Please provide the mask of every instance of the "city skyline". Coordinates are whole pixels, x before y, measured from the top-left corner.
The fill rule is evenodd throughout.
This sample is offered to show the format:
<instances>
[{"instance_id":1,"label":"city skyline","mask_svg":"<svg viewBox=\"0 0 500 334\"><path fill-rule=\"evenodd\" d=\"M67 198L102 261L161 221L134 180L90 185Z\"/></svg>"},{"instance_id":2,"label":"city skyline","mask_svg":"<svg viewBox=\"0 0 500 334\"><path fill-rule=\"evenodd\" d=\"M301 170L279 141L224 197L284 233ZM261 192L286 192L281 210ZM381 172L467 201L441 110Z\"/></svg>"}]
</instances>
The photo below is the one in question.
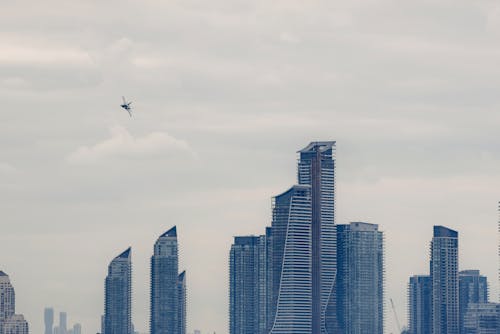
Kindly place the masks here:
<instances>
[{"instance_id":1,"label":"city skyline","mask_svg":"<svg viewBox=\"0 0 500 334\"><path fill-rule=\"evenodd\" d=\"M336 224L362 221L377 224L384 231L386 243L386 301L391 297L402 324L406 324L406 293L409 276L429 273L429 240L433 225L443 225L460 232L460 270L477 269L490 281L490 301L498 300L497 206L500 199L499 70L500 3L493 1L442 0L413 2L389 0L351 1L228 1L94 1L30 0L4 2L0 14L0 146L1 270L8 274L16 289L16 303L35 334L44 332L43 311L46 306L65 311L88 333L100 332L100 317L103 312L103 282L109 261L129 245L133 245L134 277L132 296L133 322L139 333L149 332L151 246L173 224L183 231L178 240L182 246L179 267L187 270L188 296L187 331L227 333L228 250L235 235L262 235L271 220L272 198L289 188L297 176L295 151L311 141L331 138L337 142ZM121 108L122 96L133 102L133 118ZM386 330L397 331L391 310L387 310Z\"/></svg>"}]
</instances>

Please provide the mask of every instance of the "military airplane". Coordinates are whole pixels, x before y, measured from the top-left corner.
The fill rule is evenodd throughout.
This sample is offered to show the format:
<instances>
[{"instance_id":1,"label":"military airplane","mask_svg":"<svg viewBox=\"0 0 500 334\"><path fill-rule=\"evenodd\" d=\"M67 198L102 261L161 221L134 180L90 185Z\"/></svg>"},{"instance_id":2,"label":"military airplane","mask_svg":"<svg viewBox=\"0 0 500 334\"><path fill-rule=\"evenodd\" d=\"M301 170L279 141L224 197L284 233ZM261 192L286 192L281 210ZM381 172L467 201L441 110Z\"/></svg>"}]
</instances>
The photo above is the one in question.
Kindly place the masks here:
<instances>
[{"instance_id":1,"label":"military airplane","mask_svg":"<svg viewBox=\"0 0 500 334\"><path fill-rule=\"evenodd\" d=\"M122 96L123 102L123 104L119 105L124 109L129 113L130 117L132 117L132 107L130 106L132 102L127 102L125 98L125 97Z\"/></svg>"}]
</instances>

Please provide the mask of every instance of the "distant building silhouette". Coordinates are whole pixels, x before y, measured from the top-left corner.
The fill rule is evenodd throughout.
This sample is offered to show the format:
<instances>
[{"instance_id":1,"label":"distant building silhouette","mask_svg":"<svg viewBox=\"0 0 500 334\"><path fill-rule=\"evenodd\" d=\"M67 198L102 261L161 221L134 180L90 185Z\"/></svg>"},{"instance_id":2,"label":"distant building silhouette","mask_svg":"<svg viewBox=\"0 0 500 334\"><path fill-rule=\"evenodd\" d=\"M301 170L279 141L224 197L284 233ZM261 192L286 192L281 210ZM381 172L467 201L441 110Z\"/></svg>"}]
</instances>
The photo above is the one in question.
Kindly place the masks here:
<instances>
[{"instance_id":1,"label":"distant building silhouette","mask_svg":"<svg viewBox=\"0 0 500 334\"><path fill-rule=\"evenodd\" d=\"M363 333L378 334L383 334L384 322L384 242L383 233L378 230L378 225L359 222L354 222L347 225L337 225L337 281L336 285L337 307L337 317L341 334L359 334Z\"/></svg>"},{"instance_id":2,"label":"distant building silhouette","mask_svg":"<svg viewBox=\"0 0 500 334\"><path fill-rule=\"evenodd\" d=\"M186 326L186 282L185 271L179 276L178 265L178 251L177 230L175 226L159 237L154 246L154 253L151 259L151 297L150 334L185 334Z\"/></svg>"},{"instance_id":3,"label":"distant building silhouette","mask_svg":"<svg viewBox=\"0 0 500 334\"><path fill-rule=\"evenodd\" d=\"M81 329L82 329L81 325L77 323L77 325L76 323L73 327L73 334L81 334Z\"/></svg>"},{"instance_id":4,"label":"distant building silhouette","mask_svg":"<svg viewBox=\"0 0 500 334\"><path fill-rule=\"evenodd\" d=\"M29 327L28 323L24 318L24 316L19 314L15 314L10 317L7 320L4 325L4 334L29 334Z\"/></svg>"},{"instance_id":5,"label":"distant building silhouette","mask_svg":"<svg viewBox=\"0 0 500 334\"><path fill-rule=\"evenodd\" d=\"M469 304L473 303L476 304L483 304L488 303L488 285L486 276L481 276L479 270L466 270L459 272L459 298L460 320L460 332L461 334L465 333L464 328L464 320Z\"/></svg>"},{"instance_id":6,"label":"distant building silhouette","mask_svg":"<svg viewBox=\"0 0 500 334\"><path fill-rule=\"evenodd\" d=\"M431 277L427 275L417 275L410 278L408 290L408 299L409 305L408 309L409 315L409 332L412 334L432 334L432 284Z\"/></svg>"},{"instance_id":7,"label":"distant building silhouette","mask_svg":"<svg viewBox=\"0 0 500 334\"><path fill-rule=\"evenodd\" d=\"M45 308L44 313L44 314L45 334L53 334L54 314L54 309L52 308Z\"/></svg>"},{"instance_id":8,"label":"distant building silhouette","mask_svg":"<svg viewBox=\"0 0 500 334\"><path fill-rule=\"evenodd\" d=\"M459 295L458 266L458 232L442 226L434 226L434 232L431 244L431 261L430 263L433 292L433 304L432 308L433 312L433 334L459 334Z\"/></svg>"},{"instance_id":9,"label":"distant building silhouette","mask_svg":"<svg viewBox=\"0 0 500 334\"><path fill-rule=\"evenodd\" d=\"M67 334L67 313L65 312L60 312L59 315L59 324L58 328L59 330L59 334Z\"/></svg>"},{"instance_id":10,"label":"distant building silhouette","mask_svg":"<svg viewBox=\"0 0 500 334\"><path fill-rule=\"evenodd\" d=\"M131 248L129 248L112 260L108 268L108 274L105 280L105 302L104 325L104 334L132 334L131 309L132 273Z\"/></svg>"},{"instance_id":11,"label":"distant building silhouette","mask_svg":"<svg viewBox=\"0 0 500 334\"><path fill-rule=\"evenodd\" d=\"M268 276L267 266L268 262L268 244L266 236L241 236L235 237L233 245L231 246L229 272L230 277L229 281L230 289L230 334L268 334L268 329L267 309L268 305L268 286L267 282Z\"/></svg>"}]
</instances>

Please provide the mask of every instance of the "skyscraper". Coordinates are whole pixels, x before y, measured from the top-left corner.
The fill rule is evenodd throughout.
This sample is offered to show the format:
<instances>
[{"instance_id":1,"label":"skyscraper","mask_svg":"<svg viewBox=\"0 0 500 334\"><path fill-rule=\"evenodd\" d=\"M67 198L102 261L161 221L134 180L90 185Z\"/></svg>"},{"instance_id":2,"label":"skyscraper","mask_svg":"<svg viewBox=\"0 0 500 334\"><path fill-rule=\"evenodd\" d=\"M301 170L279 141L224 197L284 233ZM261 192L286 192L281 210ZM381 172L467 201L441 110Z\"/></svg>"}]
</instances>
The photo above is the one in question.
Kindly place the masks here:
<instances>
[{"instance_id":1,"label":"skyscraper","mask_svg":"<svg viewBox=\"0 0 500 334\"><path fill-rule=\"evenodd\" d=\"M15 314L15 292L13 287L10 281L9 276L2 271L0 271L0 333L3 333L3 329L6 321Z\"/></svg>"},{"instance_id":2,"label":"skyscraper","mask_svg":"<svg viewBox=\"0 0 500 334\"><path fill-rule=\"evenodd\" d=\"M154 246L154 253L151 259L151 301L150 330L151 334L185 334L186 290L185 273L179 275L178 266L178 250L177 231L175 226L159 237ZM185 294L180 296L180 292Z\"/></svg>"},{"instance_id":3,"label":"skyscraper","mask_svg":"<svg viewBox=\"0 0 500 334\"><path fill-rule=\"evenodd\" d=\"M81 325L77 323L77 325L76 323L73 327L73 334L81 334Z\"/></svg>"},{"instance_id":4,"label":"skyscraper","mask_svg":"<svg viewBox=\"0 0 500 334\"><path fill-rule=\"evenodd\" d=\"M4 325L4 330L3 334L29 334L29 327L27 322L24 318L24 316L19 314L15 314L8 318Z\"/></svg>"},{"instance_id":5,"label":"skyscraper","mask_svg":"<svg viewBox=\"0 0 500 334\"><path fill-rule=\"evenodd\" d=\"M298 181L300 185L311 185L312 213L311 229L312 237L312 333L325 333L334 331L335 323L335 300L334 285L336 273L336 233L334 221L335 165L335 142L313 142L299 152L298 173Z\"/></svg>"},{"instance_id":6,"label":"skyscraper","mask_svg":"<svg viewBox=\"0 0 500 334\"><path fill-rule=\"evenodd\" d=\"M431 244L431 259L430 264L433 294L432 311L433 309L433 334L459 334L459 303L458 260L458 232L442 226L434 226L434 232Z\"/></svg>"},{"instance_id":7,"label":"skyscraper","mask_svg":"<svg viewBox=\"0 0 500 334\"><path fill-rule=\"evenodd\" d=\"M249 236L235 237L230 253L230 264L229 268L230 277L229 281L230 289L230 334L268 334L267 308L268 300L267 288L268 290L267 281L268 276L267 267L267 240L265 235L260 236Z\"/></svg>"},{"instance_id":8,"label":"skyscraper","mask_svg":"<svg viewBox=\"0 0 500 334\"><path fill-rule=\"evenodd\" d=\"M273 265L282 269L275 276L277 280L276 284L279 288L277 294L277 303L275 319L271 333L301 334L312 333L312 260L311 237L311 192L309 186L293 186L290 190L279 196L279 201L283 200L284 204L288 204L288 215L284 223L284 236L276 235L282 231L282 227L277 224L276 229L277 234L273 234L275 244L273 248L274 254ZM273 225L273 233L275 232L275 225ZM282 247L283 251L278 250Z\"/></svg>"},{"instance_id":9,"label":"skyscraper","mask_svg":"<svg viewBox=\"0 0 500 334\"><path fill-rule=\"evenodd\" d=\"M113 259L108 268L108 274L105 280L105 301L104 330L104 334L132 334L131 311L132 273L131 252L131 248L129 248Z\"/></svg>"},{"instance_id":10,"label":"skyscraper","mask_svg":"<svg viewBox=\"0 0 500 334\"><path fill-rule=\"evenodd\" d=\"M59 334L67 334L67 313L65 312L60 312L59 315Z\"/></svg>"},{"instance_id":11,"label":"skyscraper","mask_svg":"<svg viewBox=\"0 0 500 334\"><path fill-rule=\"evenodd\" d=\"M335 160L335 142L313 142L299 152L298 173L298 186L294 186L284 193L274 198L273 203L272 239L272 276L269 312L273 318L272 333L300 333L315 334L326 333L328 327L332 333L334 327L335 297L333 291L336 266L336 238L334 220Z\"/></svg>"},{"instance_id":12,"label":"skyscraper","mask_svg":"<svg viewBox=\"0 0 500 334\"><path fill-rule=\"evenodd\" d=\"M354 222L347 225L337 225L337 280L336 287L338 324L341 334L383 334L384 322L384 309L383 305L384 293L384 242L383 233L378 230L378 225L359 222Z\"/></svg>"},{"instance_id":13,"label":"skyscraper","mask_svg":"<svg viewBox=\"0 0 500 334\"><path fill-rule=\"evenodd\" d=\"M486 276L481 276L479 270L466 270L459 272L459 298L460 320L460 333L464 334L464 318L470 303L479 304L484 304L488 302L488 285Z\"/></svg>"},{"instance_id":14,"label":"skyscraper","mask_svg":"<svg viewBox=\"0 0 500 334\"><path fill-rule=\"evenodd\" d=\"M54 309L52 308L45 308L44 313L45 333L46 334L53 334L54 314Z\"/></svg>"},{"instance_id":15,"label":"skyscraper","mask_svg":"<svg viewBox=\"0 0 500 334\"><path fill-rule=\"evenodd\" d=\"M432 334L432 286L431 277L427 275L417 275L410 278L408 290L408 297L409 305L408 309L409 313L409 327L411 334Z\"/></svg>"},{"instance_id":16,"label":"skyscraper","mask_svg":"<svg viewBox=\"0 0 500 334\"><path fill-rule=\"evenodd\" d=\"M186 271L183 271L178 277L177 285L178 287L178 333L181 334L186 333L187 316L186 309L187 298L186 283Z\"/></svg>"}]
</instances>

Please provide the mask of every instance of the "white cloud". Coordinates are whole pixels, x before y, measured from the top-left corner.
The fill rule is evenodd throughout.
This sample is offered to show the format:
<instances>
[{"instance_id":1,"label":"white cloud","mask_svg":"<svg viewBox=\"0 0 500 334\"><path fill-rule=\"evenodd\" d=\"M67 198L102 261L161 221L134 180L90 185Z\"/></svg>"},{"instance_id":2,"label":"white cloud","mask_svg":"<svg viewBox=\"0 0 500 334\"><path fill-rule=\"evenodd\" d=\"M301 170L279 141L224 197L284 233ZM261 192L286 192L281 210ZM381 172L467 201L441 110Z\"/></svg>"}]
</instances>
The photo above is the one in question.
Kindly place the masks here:
<instances>
[{"instance_id":1,"label":"white cloud","mask_svg":"<svg viewBox=\"0 0 500 334\"><path fill-rule=\"evenodd\" d=\"M165 157L173 155L194 157L195 155L188 143L172 136L165 132L153 132L142 137L135 137L125 128L121 126L114 126L109 129L111 137L103 141L91 146L82 146L68 156L66 161L72 164L90 164L99 162L107 159L114 158L130 159L158 157Z\"/></svg>"},{"instance_id":2,"label":"white cloud","mask_svg":"<svg viewBox=\"0 0 500 334\"><path fill-rule=\"evenodd\" d=\"M78 66L94 66L94 63L88 53L77 49L69 48L49 48L33 47L14 45L2 45L0 48L0 64L5 65L55 65L59 66L63 65Z\"/></svg>"}]
</instances>

